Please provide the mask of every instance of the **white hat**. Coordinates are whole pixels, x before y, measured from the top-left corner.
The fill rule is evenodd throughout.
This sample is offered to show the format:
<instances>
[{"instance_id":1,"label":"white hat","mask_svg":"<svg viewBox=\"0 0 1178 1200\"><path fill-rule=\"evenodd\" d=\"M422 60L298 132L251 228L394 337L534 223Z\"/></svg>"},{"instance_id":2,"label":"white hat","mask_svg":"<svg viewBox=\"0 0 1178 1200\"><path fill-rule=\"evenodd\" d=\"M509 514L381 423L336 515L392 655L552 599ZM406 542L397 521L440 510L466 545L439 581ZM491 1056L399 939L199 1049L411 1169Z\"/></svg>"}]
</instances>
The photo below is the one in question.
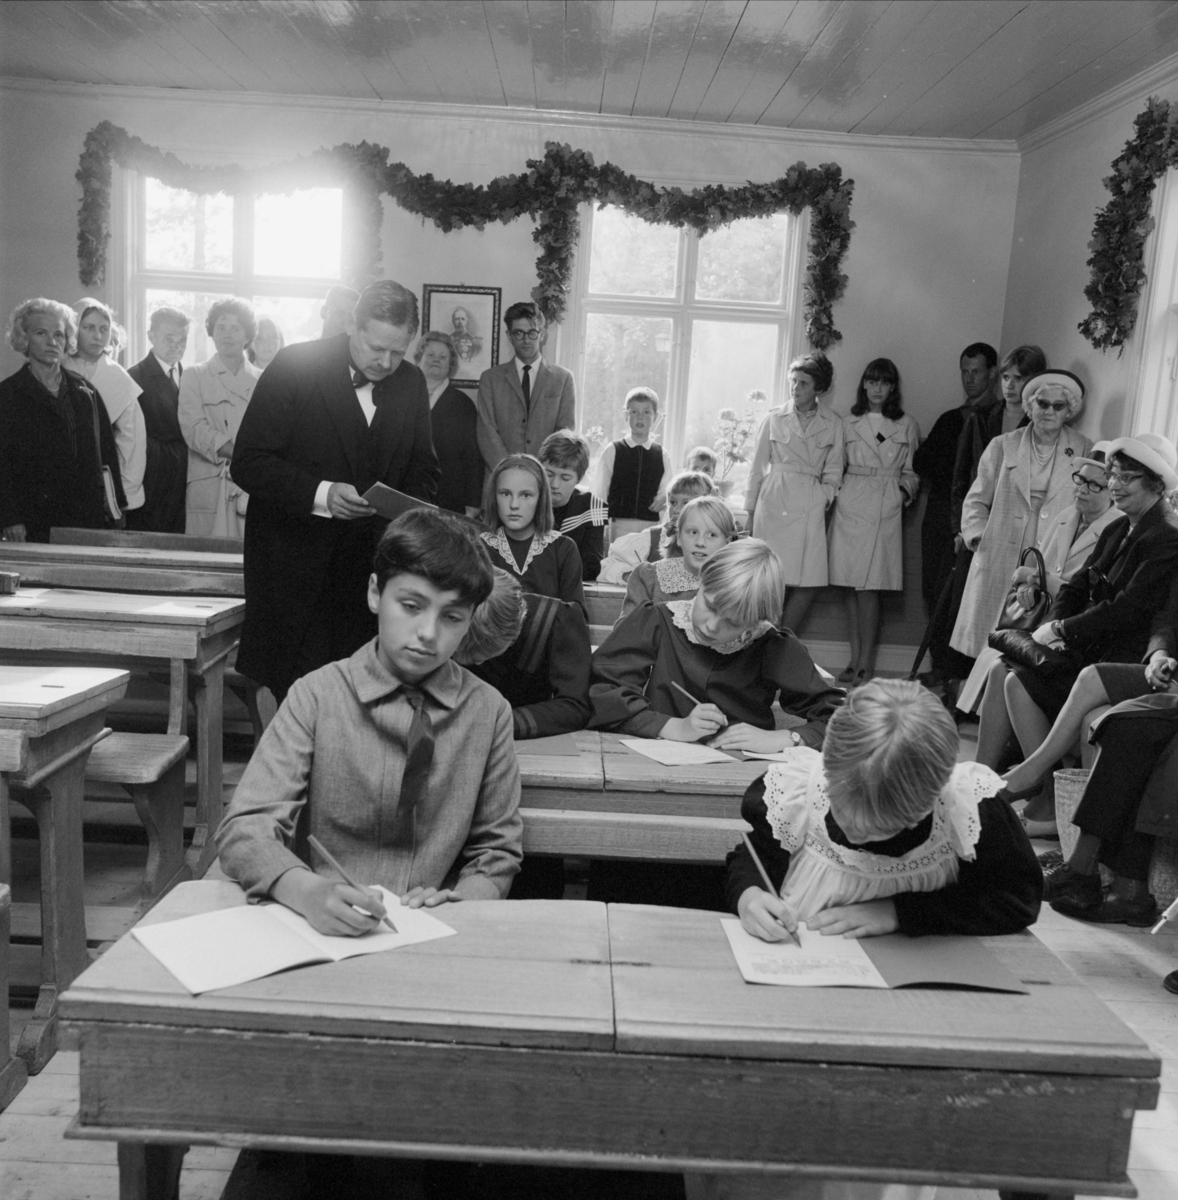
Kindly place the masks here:
<instances>
[{"instance_id":1,"label":"white hat","mask_svg":"<svg viewBox=\"0 0 1178 1200\"><path fill-rule=\"evenodd\" d=\"M1072 372L1060 369L1052 369L1034 375L1024 383L1021 393L1021 397L1025 403L1043 386L1058 386L1073 397L1076 404L1083 400L1086 390L1082 380Z\"/></svg>"},{"instance_id":2,"label":"white hat","mask_svg":"<svg viewBox=\"0 0 1178 1200\"><path fill-rule=\"evenodd\" d=\"M1121 453L1133 459L1162 478L1167 492L1178 489L1178 451L1169 439L1158 433L1145 433L1130 437L1115 438L1108 444L1107 456L1110 460L1114 454Z\"/></svg>"},{"instance_id":3,"label":"white hat","mask_svg":"<svg viewBox=\"0 0 1178 1200\"><path fill-rule=\"evenodd\" d=\"M1072 463L1077 467L1085 465L1097 466L1103 469L1107 469L1107 459L1111 443L1105 439L1094 444L1091 448L1088 455L1074 458Z\"/></svg>"}]
</instances>

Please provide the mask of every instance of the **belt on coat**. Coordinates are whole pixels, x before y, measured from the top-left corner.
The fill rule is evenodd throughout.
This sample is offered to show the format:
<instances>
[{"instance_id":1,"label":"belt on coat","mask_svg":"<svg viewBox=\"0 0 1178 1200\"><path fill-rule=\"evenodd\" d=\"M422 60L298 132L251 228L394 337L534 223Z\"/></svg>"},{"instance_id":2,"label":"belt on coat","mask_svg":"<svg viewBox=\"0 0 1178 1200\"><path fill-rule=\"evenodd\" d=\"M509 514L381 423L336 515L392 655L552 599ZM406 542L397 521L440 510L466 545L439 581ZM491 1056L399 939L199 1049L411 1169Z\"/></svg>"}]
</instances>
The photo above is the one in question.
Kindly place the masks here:
<instances>
[{"instance_id":1,"label":"belt on coat","mask_svg":"<svg viewBox=\"0 0 1178 1200\"><path fill-rule=\"evenodd\" d=\"M785 473L789 473L802 475L821 480L823 473L822 469L791 463L778 463L772 465L776 468L779 469Z\"/></svg>"},{"instance_id":2,"label":"belt on coat","mask_svg":"<svg viewBox=\"0 0 1178 1200\"><path fill-rule=\"evenodd\" d=\"M902 468L896 467L867 467L848 465L845 473L849 475L868 476L877 476L899 478L903 473Z\"/></svg>"}]
</instances>

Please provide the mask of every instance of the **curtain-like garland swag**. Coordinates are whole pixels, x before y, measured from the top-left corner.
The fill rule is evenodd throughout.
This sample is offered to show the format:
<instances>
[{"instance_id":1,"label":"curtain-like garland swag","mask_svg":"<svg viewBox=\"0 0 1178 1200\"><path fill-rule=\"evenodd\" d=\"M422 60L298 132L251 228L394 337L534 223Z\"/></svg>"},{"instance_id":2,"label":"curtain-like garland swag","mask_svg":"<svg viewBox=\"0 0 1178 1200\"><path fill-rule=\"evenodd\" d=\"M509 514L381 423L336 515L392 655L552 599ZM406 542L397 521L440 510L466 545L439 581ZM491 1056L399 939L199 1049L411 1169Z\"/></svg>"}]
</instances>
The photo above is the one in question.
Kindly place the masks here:
<instances>
[{"instance_id":1,"label":"curtain-like garland swag","mask_svg":"<svg viewBox=\"0 0 1178 1200\"><path fill-rule=\"evenodd\" d=\"M105 120L87 135L76 178L82 185L78 239L79 275L84 287L102 284L110 232L111 163L142 173L173 187L203 194L283 193L312 186L344 186L351 234L345 253L346 272L358 286L381 276L382 195L388 193L398 205L447 231L530 216L535 222L533 237L541 249L536 266L539 282L532 294L549 321L559 322L565 313L580 225L577 206L582 202L615 205L648 222L692 228L702 234L740 218L811 209L809 253L804 282L805 320L809 343L821 350L842 339L832 320L832 305L845 291L847 277L840 270L854 224L849 215L854 185L833 162L812 169L799 162L774 182L733 187L709 186L690 191L654 186L607 163L597 166L589 153L554 142L546 143L543 159L527 161L525 173L502 176L485 185L457 184L412 172L403 162L388 163L389 149L369 143L343 144L263 169L193 167Z\"/></svg>"},{"instance_id":2,"label":"curtain-like garland swag","mask_svg":"<svg viewBox=\"0 0 1178 1200\"><path fill-rule=\"evenodd\" d=\"M1113 198L1097 215L1088 248L1093 252L1087 262L1092 274L1084 293L1093 309L1077 327L1092 345L1103 352L1115 346L1120 353L1137 320L1138 298L1146 277L1144 266L1144 241L1155 225L1151 211L1155 183L1167 170L1178 165L1178 106L1152 97L1134 122L1135 135L1112 165L1113 173L1102 181Z\"/></svg>"}]
</instances>

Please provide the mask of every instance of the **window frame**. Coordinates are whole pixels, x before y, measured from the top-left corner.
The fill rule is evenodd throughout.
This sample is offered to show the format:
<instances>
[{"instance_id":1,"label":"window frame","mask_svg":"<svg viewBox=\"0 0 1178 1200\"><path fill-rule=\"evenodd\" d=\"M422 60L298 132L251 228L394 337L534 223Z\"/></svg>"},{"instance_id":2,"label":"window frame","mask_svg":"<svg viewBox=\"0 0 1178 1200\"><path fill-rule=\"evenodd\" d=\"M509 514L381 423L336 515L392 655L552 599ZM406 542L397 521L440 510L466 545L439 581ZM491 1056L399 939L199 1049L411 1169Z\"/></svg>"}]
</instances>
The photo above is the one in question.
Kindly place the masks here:
<instances>
[{"instance_id":1,"label":"window frame","mask_svg":"<svg viewBox=\"0 0 1178 1200\"><path fill-rule=\"evenodd\" d=\"M576 251L569 305L555 350L562 350L566 337L572 342L572 362L566 364L573 373L579 396L584 395L588 316L600 314L670 319L672 331L666 396L662 398L664 415L659 438L674 464L681 462L686 450L687 398L694 321L724 321L776 325L779 329L769 406L780 403L789 362L803 352L806 345L802 283L809 226L808 210L797 216L787 213L786 258L781 302L708 300L691 297L698 264L700 235L688 228L679 230L675 297L640 297L589 292L589 270L596 205L586 203L580 207L581 234ZM584 407L578 404L578 432L585 433Z\"/></svg>"},{"instance_id":2,"label":"window frame","mask_svg":"<svg viewBox=\"0 0 1178 1200\"><path fill-rule=\"evenodd\" d=\"M150 315L145 294L154 289L194 291L252 298L269 296L321 299L329 287L340 282L340 278L260 275L253 272L254 194L248 193L234 195L232 256L233 272L220 272L146 267L146 174L117 168L112 182L111 237L108 272L110 300L129 336L125 365L141 360L150 348L146 333ZM341 268L347 242L347 195L343 194L341 208Z\"/></svg>"}]
</instances>

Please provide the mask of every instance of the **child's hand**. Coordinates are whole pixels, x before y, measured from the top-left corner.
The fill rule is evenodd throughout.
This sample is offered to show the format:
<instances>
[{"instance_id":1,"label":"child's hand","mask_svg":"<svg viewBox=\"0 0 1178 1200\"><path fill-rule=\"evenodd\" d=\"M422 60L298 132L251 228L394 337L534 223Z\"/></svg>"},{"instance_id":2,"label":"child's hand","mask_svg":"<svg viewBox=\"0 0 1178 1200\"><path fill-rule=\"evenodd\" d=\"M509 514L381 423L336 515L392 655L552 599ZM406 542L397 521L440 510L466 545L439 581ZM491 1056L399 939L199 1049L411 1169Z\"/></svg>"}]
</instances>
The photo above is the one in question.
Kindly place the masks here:
<instances>
[{"instance_id":1,"label":"child's hand","mask_svg":"<svg viewBox=\"0 0 1178 1200\"><path fill-rule=\"evenodd\" d=\"M819 931L825 936L842 936L855 939L892 933L898 929L898 920L894 903L890 898L829 908L810 918L807 923L809 929Z\"/></svg>"},{"instance_id":2,"label":"child's hand","mask_svg":"<svg viewBox=\"0 0 1178 1200\"><path fill-rule=\"evenodd\" d=\"M758 887L749 887L739 897L737 910L743 928L752 935L770 942L785 941L797 928L797 920L789 906L779 897Z\"/></svg>"},{"instance_id":3,"label":"child's hand","mask_svg":"<svg viewBox=\"0 0 1178 1200\"><path fill-rule=\"evenodd\" d=\"M658 736L667 740L693 742L714 735L727 724L727 719L718 707L710 703L702 703L696 705L687 717L669 719Z\"/></svg>"},{"instance_id":4,"label":"child's hand","mask_svg":"<svg viewBox=\"0 0 1178 1200\"><path fill-rule=\"evenodd\" d=\"M441 889L419 886L412 889L401 897L402 905L409 908L434 907L447 902L459 902L463 898L458 892L452 889Z\"/></svg>"},{"instance_id":5,"label":"child's hand","mask_svg":"<svg viewBox=\"0 0 1178 1200\"><path fill-rule=\"evenodd\" d=\"M770 753L793 747L801 743L800 735L788 730L764 730L745 723L738 723L725 728L711 740L710 744L718 749L751 751L761 753Z\"/></svg>"},{"instance_id":6,"label":"child's hand","mask_svg":"<svg viewBox=\"0 0 1178 1200\"><path fill-rule=\"evenodd\" d=\"M377 889L361 889L316 875L308 869L297 868L285 872L271 888L270 895L280 903L304 916L315 930L324 934L339 936L358 936L375 929L386 912Z\"/></svg>"}]
</instances>

